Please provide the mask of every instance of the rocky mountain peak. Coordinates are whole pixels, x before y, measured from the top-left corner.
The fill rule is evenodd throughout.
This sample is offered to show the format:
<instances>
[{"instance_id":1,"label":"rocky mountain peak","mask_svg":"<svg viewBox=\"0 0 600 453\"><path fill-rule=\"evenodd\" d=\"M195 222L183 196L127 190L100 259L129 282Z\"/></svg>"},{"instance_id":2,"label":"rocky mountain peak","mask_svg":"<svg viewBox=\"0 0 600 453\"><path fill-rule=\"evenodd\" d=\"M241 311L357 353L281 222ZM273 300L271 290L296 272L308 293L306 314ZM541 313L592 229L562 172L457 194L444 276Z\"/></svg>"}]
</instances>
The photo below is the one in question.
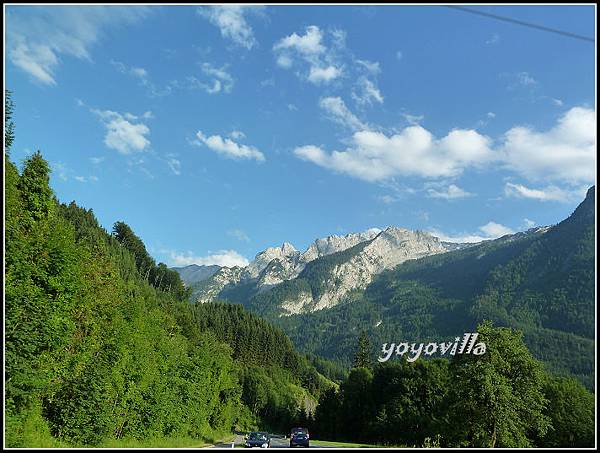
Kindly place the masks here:
<instances>
[{"instance_id":1,"label":"rocky mountain peak","mask_svg":"<svg viewBox=\"0 0 600 453\"><path fill-rule=\"evenodd\" d=\"M372 228L363 232L357 233L351 233L343 236L331 235L324 238L316 239L302 255L301 258L302 262L307 263L317 258L345 250L362 242L370 240L377 236L382 231L377 228Z\"/></svg>"}]
</instances>

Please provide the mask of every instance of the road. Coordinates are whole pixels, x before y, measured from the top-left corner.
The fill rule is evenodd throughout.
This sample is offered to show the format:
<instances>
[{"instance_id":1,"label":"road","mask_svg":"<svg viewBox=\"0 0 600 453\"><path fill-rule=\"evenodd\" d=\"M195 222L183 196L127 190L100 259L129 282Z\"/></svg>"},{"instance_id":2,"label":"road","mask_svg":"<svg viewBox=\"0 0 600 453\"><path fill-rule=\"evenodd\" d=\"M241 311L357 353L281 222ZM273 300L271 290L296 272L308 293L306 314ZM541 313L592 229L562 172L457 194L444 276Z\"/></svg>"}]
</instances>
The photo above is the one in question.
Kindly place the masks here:
<instances>
[{"instance_id":1,"label":"road","mask_svg":"<svg viewBox=\"0 0 600 453\"><path fill-rule=\"evenodd\" d=\"M271 444L271 448L289 448L289 438L277 437L272 437ZM244 436L236 434L233 440L234 445L236 448L244 446ZM217 444L212 448L232 448L232 443L231 442L227 443L223 443ZM310 448L322 448L324 447L319 447L311 445Z\"/></svg>"}]
</instances>

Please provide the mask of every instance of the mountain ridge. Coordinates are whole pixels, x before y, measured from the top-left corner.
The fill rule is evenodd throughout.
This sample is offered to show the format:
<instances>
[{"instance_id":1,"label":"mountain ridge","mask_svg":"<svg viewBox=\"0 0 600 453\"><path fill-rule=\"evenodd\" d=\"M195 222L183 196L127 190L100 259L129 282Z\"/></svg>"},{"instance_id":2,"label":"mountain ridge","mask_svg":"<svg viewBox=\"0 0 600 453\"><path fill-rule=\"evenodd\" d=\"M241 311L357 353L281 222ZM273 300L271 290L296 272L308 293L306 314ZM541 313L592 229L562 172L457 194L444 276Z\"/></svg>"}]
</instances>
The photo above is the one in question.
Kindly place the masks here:
<instances>
[{"instance_id":1,"label":"mountain ridge","mask_svg":"<svg viewBox=\"0 0 600 453\"><path fill-rule=\"evenodd\" d=\"M305 251L301 252L288 242L284 242L280 247L270 247L257 254L254 260L245 267L220 268L206 277L194 281L187 276L192 273L185 268L176 268L186 283L192 287L194 300L201 303L213 301L225 292L243 284L247 287L254 284L254 294L259 294L285 282L298 278L306 268L308 264L327 256L346 251L363 243L366 247L363 254L336 271L334 278L341 278L346 281L337 295L330 295L319 301L309 300L305 294L297 301L287 301L288 313L298 312L300 306L312 306L312 309L321 309L337 304L350 290L366 286L373 276L406 260L430 254L439 253L464 247L464 245L443 242L429 233L418 230L414 231L394 226L389 226L383 230L374 228L358 233L352 233L342 236L332 235L314 240Z\"/></svg>"}]
</instances>

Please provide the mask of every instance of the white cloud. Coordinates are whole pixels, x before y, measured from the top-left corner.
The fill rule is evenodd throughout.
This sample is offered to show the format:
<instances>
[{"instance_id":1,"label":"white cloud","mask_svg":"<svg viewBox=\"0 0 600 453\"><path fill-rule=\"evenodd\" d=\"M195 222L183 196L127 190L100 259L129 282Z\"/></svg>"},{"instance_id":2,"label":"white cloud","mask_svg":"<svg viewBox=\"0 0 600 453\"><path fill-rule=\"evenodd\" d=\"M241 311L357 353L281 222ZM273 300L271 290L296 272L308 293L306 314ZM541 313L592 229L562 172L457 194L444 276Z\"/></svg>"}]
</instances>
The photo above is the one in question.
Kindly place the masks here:
<instances>
[{"instance_id":1,"label":"white cloud","mask_svg":"<svg viewBox=\"0 0 600 453\"><path fill-rule=\"evenodd\" d=\"M365 77L360 77L357 82L357 89L352 91L352 97L358 104L363 105L370 105L375 102L379 103L383 103L384 99L379 89L375 84L375 83Z\"/></svg>"},{"instance_id":2,"label":"white cloud","mask_svg":"<svg viewBox=\"0 0 600 453\"><path fill-rule=\"evenodd\" d=\"M146 69L137 67L130 67L119 61L111 60L110 63L117 68L118 71L124 74L130 75L143 81L147 80L148 76L148 73Z\"/></svg>"},{"instance_id":3,"label":"white cloud","mask_svg":"<svg viewBox=\"0 0 600 453\"><path fill-rule=\"evenodd\" d=\"M147 70L140 67L129 66L124 63L119 61L111 60L110 63L121 73L134 78L134 79L138 80L139 84L147 90L150 96L155 97L159 97L168 95L172 93L172 89L179 83L175 81L166 85L164 88L159 88L153 83Z\"/></svg>"},{"instance_id":4,"label":"white cloud","mask_svg":"<svg viewBox=\"0 0 600 453\"><path fill-rule=\"evenodd\" d=\"M513 197L534 199L542 201L557 201L564 202L571 201L573 197L572 193L555 186L551 186L541 189L532 189L520 184L516 184L508 182L505 185L504 191L506 196Z\"/></svg>"},{"instance_id":5,"label":"white cloud","mask_svg":"<svg viewBox=\"0 0 600 453\"><path fill-rule=\"evenodd\" d=\"M333 121L346 127L352 130L368 129L368 127L357 118L347 107L343 100L338 97L325 97L320 100L319 104L320 108L324 110L329 118Z\"/></svg>"},{"instance_id":6,"label":"white cloud","mask_svg":"<svg viewBox=\"0 0 600 453\"><path fill-rule=\"evenodd\" d=\"M181 162L177 159L173 157L169 157L167 161L167 164L170 169L175 175L179 176L181 173Z\"/></svg>"},{"instance_id":7,"label":"white cloud","mask_svg":"<svg viewBox=\"0 0 600 453\"><path fill-rule=\"evenodd\" d=\"M140 123L135 124L130 121L135 121L135 115L130 115L129 120L122 114L109 110L103 111L92 109L92 112L98 115L102 121L106 129L106 133L104 141L107 147L117 150L120 154L128 154L145 150L151 144L146 136L150 133L150 129L144 124Z\"/></svg>"},{"instance_id":8,"label":"white cloud","mask_svg":"<svg viewBox=\"0 0 600 453\"><path fill-rule=\"evenodd\" d=\"M51 163L52 172L57 174L60 179L64 181L68 181L68 176L69 170L67 166L63 163L61 162L55 162Z\"/></svg>"},{"instance_id":9,"label":"white cloud","mask_svg":"<svg viewBox=\"0 0 600 453\"><path fill-rule=\"evenodd\" d=\"M550 130L539 132L529 127L519 126L510 129L493 146L490 138L472 129L455 129L439 139L421 125L413 124L391 135L369 129L348 110L340 98L323 98L328 100L328 105L321 105L333 120L354 130L354 135L343 142L350 144L343 150L335 150L329 153L315 145L299 146L294 151L297 157L328 169L372 182L380 182L400 176L417 176L428 178L456 177L466 169L472 167L483 168L493 163L520 174L532 181L547 180L578 186L594 183L596 162L595 111L584 107L575 107L564 114ZM423 118L405 115L408 122L415 122Z\"/></svg>"},{"instance_id":10,"label":"white cloud","mask_svg":"<svg viewBox=\"0 0 600 453\"><path fill-rule=\"evenodd\" d=\"M289 56L284 54L277 57L277 62L278 66L283 67L281 68L287 69L291 68L293 64L293 59Z\"/></svg>"},{"instance_id":11,"label":"white cloud","mask_svg":"<svg viewBox=\"0 0 600 453\"><path fill-rule=\"evenodd\" d=\"M228 230L228 235L232 236L238 240L245 242L250 242L250 238L248 236L243 230L239 229L234 229L229 231Z\"/></svg>"},{"instance_id":12,"label":"white cloud","mask_svg":"<svg viewBox=\"0 0 600 453\"><path fill-rule=\"evenodd\" d=\"M408 124L413 125L419 125L424 119L424 115L414 115L407 113L403 113L402 115Z\"/></svg>"},{"instance_id":13,"label":"white cloud","mask_svg":"<svg viewBox=\"0 0 600 453\"><path fill-rule=\"evenodd\" d=\"M306 28L305 34L301 36L295 33L283 38L273 46L273 51L293 50L306 57L312 57L323 53L326 51L326 47L322 43L323 35L319 27L312 25Z\"/></svg>"},{"instance_id":14,"label":"white cloud","mask_svg":"<svg viewBox=\"0 0 600 453\"><path fill-rule=\"evenodd\" d=\"M529 93L532 97L538 97L534 95L538 88L538 82L529 72L524 71L520 72L503 72L498 75L507 81L506 89L510 91L520 91L524 93Z\"/></svg>"},{"instance_id":15,"label":"white cloud","mask_svg":"<svg viewBox=\"0 0 600 453\"><path fill-rule=\"evenodd\" d=\"M97 165L101 163L105 160L105 157L103 156L99 157L91 157L90 160L92 164Z\"/></svg>"},{"instance_id":16,"label":"white cloud","mask_svg":"<svg viewBox=\"0 0 600 453\"><path fill-rule=\"evenodd\" d=\"M360 131L353 134L350 145L345 151L334 151L330 154L313 145L299 147L294 150L297 157L335 171L353 176L371 182L384 180L397 176L419 176L427 178L448 177L458 176L466 167L478 166L493 159L493 154L489 147L490 139L472 130L454 130L441 139L437 139L428 131L420 126L409 126L399 133L389 137L380 132L368 131Z\"/></svg>"},{"instance_id":17,"label":"white cloud","mask_svg":"<svg viewBox=\"0 0 600 453\"><path fill-rule=\"evenodd\" d=\"M478 228L489 237L497 238L505 235L514 234L514 231L510 228L492 221L491 221L484 225Z\"/></svg>"},{"instance_id":18,"label":"white cloud","mask_svg":"<svg viewBox=\"0 0 600 453\"><path fill-rule=\"evenodd\" d=\"M537 81L527 72L521 72L516 74L516 78L519 84L525 86L533 85L537 84Z\"/></svg>"},{"instance_id":19,"label":"white cloud","mask_svg":"<svg viewBox=\"0 0 600 453\"><path fill-rule=\"evenodd\" d=\"M324 83L326 84L337 78L342 74L342 70L332 65L325 67L317 67L315 66L311 67L307 78L311 83L318 84Z\"/></svg>"},{"instance_id":20,"label":"white cloud","mask_svg":"<svg viewBox=\"0 0 600 453\"><path fill-rule=\"evenodd\" d=\"M388 194L387 194L376 197L378 200L385 204L391 204L399 200L395 197Z\"/></svg>"},{"instance_id":21,"label":"white cloud","mask_svg":"<svg viewBox=\"0 0 600 453\"><path fill-rule=\"evenodd\" d=\"M540 132L525 126L512 127L504 136L500 150L507 167L533 181L548 180L567 182L571 184L586 183L591 183L595 182L596 152L596 115L594 110L582 107L574 107L564 114L550 130Z\"/></svg>"},{"instance_id":22,"label":"white cloud","mask_svg":"<svg viewBox=\"0 0 600 453\"><path fill-rule=\"evenodd\" d=\"M487 40L486 39L486 44L488 44L489 45L498 43L500 40L500 35L497 33L493 33L491 37Z\"/></svg>"},{"instance_id":23,"label":"white cloud","mask_svg":"<svg viewBox=\"0 0 600 453\"><path fill-rule=\"evenodd\" d=\"M13 64L30 75L34 81L47 85L56 85L56 71L63 56L72 57L91 61L91 47L101 39L107 28L133 24L148 14L150 9L143 7L100 6L88 7L71 6L31 7L11 6L6 9L7 18L6 26L7 55Z\"/></svg>"},{"instance_id":24,"label":"white cloud","mask_svg":"<svg viewBox=\"0 0 600 453\"><path fill-rule=\"evenodd\" d=\"M194 264L199 265L217 265L227 267L232 267L237 266L244 267L248 265L250 261L234 250L221 250L206 256L196 256L190 251L183 253L172 251L170 253L171 266L185 266Z\"/></svg>"},{"instance_id":25,"label":"white cloud","mask_svg":"<svg viewBox=\"0 0 600 453\"><path fill-rule=\"evenodd\" d=\"M275 80L272 78L267 78L269 79L265 79L260 82L260 86L263 87L275 86Z\"/></svg>"},{"instance_id":26,"label":"white cloud","mask_svg":"<svg viewBox=\"0 0 600 453\"><path fill-rule=\"evenodd\" d=\"M235 130L230 133L230 137L233 139L237 140L244 139L246 136L243 132L238 130Z\"/></svg>"},{"instance_id":27,"label":"white cloud","mask_svg":"<svg viewBox=\"0 0 600 453\"><path fill-rule=\"evenodd\" d=\"M403 53L401 51L397 51L396 53L396 57L398 60L402 60L403 57Z\"/></svg>"},{"instance_id":28,"label":"white cloud","mask_svg":"<svg viewBox=\"0 0 600 453\"><path fill-rule=\"evenodd\" d=\"M254 47L257 43L252 27L248 23L246 19L246 13L260 10L260 8L248 6L236 5L223 5L221 6L209 6L198 8L198 14L207 19L214 25L218 27L223 37L232 41L236 44L247 49Z\"/></svg>"},{"instance_id":29,"label":"white cloud","mask_svg":"<svg viewBox=\"0 0 600 453\"><path fill-rule=\"evenodd\" d=\"M200 80L193 76L188 77L189 87L192 88L201 88L209 94L214 94L222 92L226 93L230 93L234 84L234 78L226 71L226 66L219 68L215 67L210 63L206 62L201 65L202 73L209 78L209 82Z\"/></svg>"},{"instance_id":30,"label":"white cloud","mask_svg":"<svg viewBox=\"0 0 600 453\"><path fill-rule=\"evenodd\" d=\"M468 197L472 196L473 194L462 189L454 184L450 184L447 188L440 190L433 188L428 188L428 197L433 198L452 199L456 199Z\"/></svg>"},{"instance_id":31,"label":"white cloud","mask_svg":"<svg viewBox=\"0 0 600 453\"><path fill-rule=\"evenodd\" d=\"M357 59L356 62L359 66L363 67L367 72L372 74L375 75L379 74L381 72L381 68L379 62L372 62L367 60L363 60Z\"/></svg>"},{"instance_id":32,"label":"white cloud","mask_svg":"<svg viewBox=\"0 0 600 453\"><path fill-rule=\"evenodd\" d=\"M527 218L524 218L523 221L524 228L527 229L534 227L536 224L536 222Z\"/></svg>"},{"instance_id":33,"label":"white cloud","mask_svg":"<svg viewBox=\"0 0 600 453\"><path fill-rule=\"evenodd\" d=\"M478 232L474 233L466 233L455 235L448 235L437 230L430 230L431 234L437 237L442 241L458 243L476 243L488 240L496 239L505 235L508 235L516 233L512 229L508 227L490 220L490 222L478 228Z\"/></svg>"},{"instance_id":34,"label":"white cloud","mask_svg":"<svg viewBox=\"0 0 600 453\"><path fill-rule=\"evenodd\" d=\"M295 32L281 39L273 45L273 51L276 56L277 65L285 69L289 69L296 65L298 60L308 64L308 70L301 75L307 80L315 84L327 84L343 75L343 66L337 62L338 58L336 54L344 45L345 33L341 30L334 30L329 33L332 38L332 46L328 48L324 43L324 34L316 25L306 27L304 35L299 35Z\"/></svg>"},{"instance_id":35,"label":"white cloud","mask_svg":"<svg viewBox=\"0 0 600 453\"><path fill-rule=\"evenodd\" d=\"M254 159L258 161L265 161L264 154L254 147L237 143L228 138L224 138L218 135L206 136L199 130L196 135L197 139L192 143L199 146L205 145L210 149L229 158L238 159Z\"/></svg>"}]
</instances>

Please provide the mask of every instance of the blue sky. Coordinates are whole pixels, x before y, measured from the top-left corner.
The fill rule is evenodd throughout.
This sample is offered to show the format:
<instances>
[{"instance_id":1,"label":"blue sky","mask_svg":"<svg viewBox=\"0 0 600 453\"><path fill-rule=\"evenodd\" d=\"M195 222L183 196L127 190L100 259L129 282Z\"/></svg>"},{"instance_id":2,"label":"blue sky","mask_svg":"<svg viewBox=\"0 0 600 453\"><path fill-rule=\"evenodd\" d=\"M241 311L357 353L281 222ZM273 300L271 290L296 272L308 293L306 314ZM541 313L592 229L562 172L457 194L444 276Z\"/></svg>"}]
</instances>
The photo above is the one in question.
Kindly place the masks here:
<instances>
[{"instance_id":1,"label":"blue sky","mask_svg":"<svg viewBox=\"0 0 600 453\"><path fill-rule=\"evenodd\" d=\"M61 201L73 201L94 211L108 231L116 220L126 221L142 239L156 259L171 264L243 264L264 248L286 241L303 250L316 238L392 225L429 231L445 239L476 241L562 220L573 211L595 179L596 149L595 120L595 44L439 6L323 6L207 7L191 6L133 7L54 7L6 6L5 80L16 104L16 137L11 156L18 163L38 148L53 167L51 183ZM591 6L481 6L473 8L591 37L595 34L595 9Z\"/></svg>"}]
</instances>

